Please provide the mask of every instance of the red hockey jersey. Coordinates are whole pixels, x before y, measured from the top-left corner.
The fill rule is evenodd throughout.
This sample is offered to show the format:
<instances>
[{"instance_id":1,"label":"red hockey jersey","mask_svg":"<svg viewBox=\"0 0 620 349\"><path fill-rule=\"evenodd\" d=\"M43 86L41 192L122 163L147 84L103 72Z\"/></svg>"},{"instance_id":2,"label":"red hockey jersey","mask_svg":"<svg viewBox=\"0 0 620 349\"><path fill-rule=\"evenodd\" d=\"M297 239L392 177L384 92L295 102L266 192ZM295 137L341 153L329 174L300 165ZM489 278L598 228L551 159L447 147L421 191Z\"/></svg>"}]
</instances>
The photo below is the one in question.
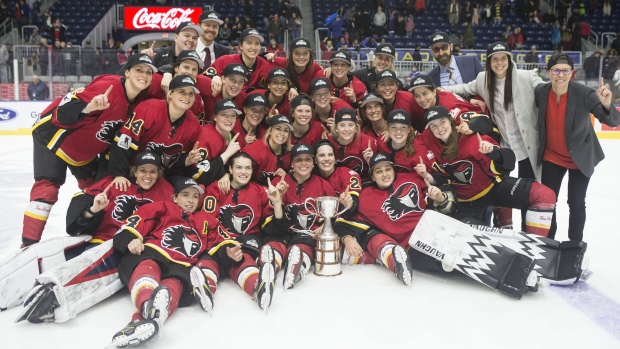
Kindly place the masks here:
<instances>
[{"instance_id":1,"label":"red hockey jersey","mask_svg":"<svg viewBox=\"0 0 620 349\"><path fill-rule=\"evenodd\" d=\"M330 82L332 95L336 97L341 99L349 104L352 108L357 108L356 103L352 102L350 98L346 94L345 88L351 88L355 91L356 101L359 103L367 92L365 84L351 74L347 74L348 79L347 83L342 86L336 86L333 81L333 76L330 77Z\"/></svg>"},{"instance_id":2,"label":"red hockey jersey","mask_svg":"<svg viewBox=\"0 0 620 349\"><path fill-rule=\"evenodd\" d=\"M322 135L325 130L323 126L320 122L315 120L311 120L309 124L310 126L309 130L300 137L295 136L293 132L291 132L291 145L294 145L298 143L304 143L312 145L319 140L322 139Z\"/></svg>"},{"instance_id":3,"label":"red hockey jersey","mask_svg":"<svg viewBox=\"0 0 620 349\"><path fill-rule=\"evenodd\" d=\"M352 170L345 167L336 167L334 171L326 180L331 184L337 195L343 192L349 187L349 194L354 195L358 195L361 191L362 187L362 183L359 174Z\"/></svg>"},{"instance_id":4,"label":"red hockey jersey","mask_svg":"<svg viewBox=\"0 0 620 349\"><path fill-rule=\"evenodd\" d=\"M152 98L166 100L166 96L161 88L161 82L164 77L160 74L155 73L152 77L152 81L149 87L147 94L147 98ZM202 119L204 111L203 102L200 95L196 95L195 100L191 108L189 109L199 120ZM198 80L205 79L209 79L210 84L210 78L203 76L198 76Z\"/></svg>"},{"instance_id":5,"label":"red hockey jersey","mask_svg":"<svg viewBox=\"0 0 620 349\"><path fill-rule=\"evenodd\" d=\"M243 149L253 160L253 167L254 169L253 176L258 184L263 185L267 185L267 178L273 180L275 171L281 167L284 171L288 172L290 168L290 154L288 151L282 155L275 154L271 148L262 140L257 140Z\"/></svg>"},{"instance_id":6,"label":"red hockey jersey","mask_svg":"<svg viewBox=\"0 0 620 349\"><path fill-rule=\"evenodd\" d=\"M297 75L297 83L295 87L297 88L299 93L309 94L310 85L311 81L316 78L320 78L325 77L323 69L318 63L314 62L312 67L307 68L301 73ZM276 57L274 60L275 66L286 69L287 63L287 59L285 58Z\"/></svg>"},{"instance_id":7,"label":"red hockey jersey","mask_svg":"<svg viewBox=\"0 0 620 349\"><path fill-rule=\"evenodd\" d=\"M350 144L346 145L342 145L335 140L332 135L328 136L328 139L332 144L334 148L334 152L337 166L345 167L354 171L359 174L362 179L368 178L368 173L369 167L363 156L363 151L368 148L369 144L374 153L379 151L378 143L379 142L360 132Z\"/></svg>"},{"instance_id":8,"label":"red hockey jersey","mask_svg":"<svg viewBox=\"0 0 620 349\"><path fill-rule=\"evenodd\" d=\"M246 66L242 58L242 54L231 54L229 55L225 55L218 58L213 62L212 66L215 70L215 74L221 76L225 68L230 64L236 63L244 65L249 73L248 76L249 81L244 84L243 89L244 91L249 87L256 89L264 89L268 86L266 80L270 71L274 68L276 68L276 65L266 60L265 58L258 56L254 65L251 67Z\"/></svg>"}]
</instances>

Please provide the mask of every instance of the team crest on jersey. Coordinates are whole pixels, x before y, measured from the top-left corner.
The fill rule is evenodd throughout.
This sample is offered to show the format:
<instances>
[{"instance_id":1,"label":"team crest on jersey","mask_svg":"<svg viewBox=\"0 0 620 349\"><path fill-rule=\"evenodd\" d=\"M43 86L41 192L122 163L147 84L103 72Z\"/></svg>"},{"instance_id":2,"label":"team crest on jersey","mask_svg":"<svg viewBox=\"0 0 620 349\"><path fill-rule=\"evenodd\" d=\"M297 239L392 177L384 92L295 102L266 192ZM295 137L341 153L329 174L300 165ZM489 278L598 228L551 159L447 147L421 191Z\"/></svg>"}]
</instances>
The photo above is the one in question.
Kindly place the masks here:
<instances>
[{"instance_id":1,"label":"team crest on jersey","mask_svg":"<svg viewBox=\"0 0 620 349\"><path fill-rule=\"evenodd\" d=\"M198 233L193 229L180 225L177 225L167 228L163 231L161 245L166 248L177 252L189 258L194 257L201 250L202 242Z\"/></svg>"},{"instance_id":2,"label":"team crest on jersey","mask_svg":"<svg viewBox=\"0 0 620 349\"><path fill-rule=\"evenodd\" d=\"M120 195L115 198L114 204L114 208L112 212L112 218L117 221L123 223L127 217L131 216L138 208L145 204L153 202L152 200L146 198L140 199L132 195Z\"/></svg>"},{"instance_id":3,"label":"team crest on jersey","mask_svg":"<svg viewBox=\"0 0 620 349\"><path fill-rule=\"evenodd\" d=\"M101 125L101 129L96 134L97 139L103 142L110 144L114 138L117 131L124 121L122 120L118 120L114 121L106 121Z\"/></svg>"},{"instance_id":4,"label":"team crest on jersey","mask_svg":"<svg viewBox=\"0 0 620 349\"><path fill-rule=\"evenodd\" d=\"M286 206L287 216L295 221L295 223L290 229L295 232L306 233L312 228L318 218L315 214L310 212L305 208L304 204L292 204ZM313 207L311 203L309 205Z\"/></svg>"},{"instance_id":5,"label":"team crest on jersey","mask_svg":"<svg viewBox=\"0 0 620 349\"><path fill-rule=\"evenodd\" d=\"M389 217L392 221L396 221L405 215L414 212L423 212L423 209L419 205L419 191L416 185L410 182L401 184L391 195L389 195L383 203L381 208L383 212L387 213Z\"/></svg>"},{"instance_id":6,"label":"team crest on jersey","mask_svg":"<svg viewBox=\"0 0 620 349\"><path fill-rule=\"evenodd\" d=\"M244 204L240 204L235 206L225 205L220 207L220 221L225 228L230 232L235 233L240 235L245 234L252 221L254 217L254 213L251 207Z\"/></svg>"},{"instance_id":7,"label":"team crest on jersey","mask_svg":"<svg viewBox=\"0 0 620 349\"><path fill-rule=\"evenodd\" d=\"M474 170L473 165L470 161L460 160L450 164L446 164L442 165L443 169L448 173L453 184L471 184L472 179Z\"/></svg>"},{"instance_id":8,"label":"team crest on jersey","mask_svg":"<svg viewBox=\"0 0 620 349\"><path fill-rule=\"evenodd\" d=\"M363 166L363 160L357 157L353 156L348 156L341 160L337 160L337 166L345 167L350 169L354 171L359 174L363 173L362 172Z\"/></svg>"},{"instance_id":9,"label":"team crest on jersey","mask_svg":"<svg viewBox=\"0 0 620 349\"><path fill-rule=\"evenodd\" d=\"M165 168L170 168L180 157L183 150L183 145L179 143L175 143L167 146L160 143L149 142L146 147L146 151L154 152L161 155L162 165Z\"/></svg>"}]
</instances>

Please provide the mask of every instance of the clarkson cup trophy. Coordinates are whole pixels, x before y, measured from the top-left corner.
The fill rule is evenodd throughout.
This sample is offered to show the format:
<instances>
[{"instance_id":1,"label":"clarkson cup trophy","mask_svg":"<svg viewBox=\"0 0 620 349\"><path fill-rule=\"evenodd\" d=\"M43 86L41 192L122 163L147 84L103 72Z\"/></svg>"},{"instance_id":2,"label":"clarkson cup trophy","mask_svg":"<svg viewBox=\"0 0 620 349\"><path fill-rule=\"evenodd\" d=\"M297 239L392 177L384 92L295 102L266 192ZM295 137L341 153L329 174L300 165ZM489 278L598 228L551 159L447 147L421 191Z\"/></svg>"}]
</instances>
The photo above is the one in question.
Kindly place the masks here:
<instances>
[{"instance_id":1,"label":"clarkson cup trophy","mask_svg":"<svg viewBox=\"0 0 620 349\"><path fill-rule=\"evenodd\" d=\"M329 196L315 198L307 198L304 204L307 210L320 216L324 220L321 233L316 238L316 242L315 253L316 253L314 274L321 276L336 276L341 274L341 253L340 238L334 231L331 223L331 219L340 215L345 209L339 212L337 211L339 202L338 198ZM310 201L314 202L315 213L307 206Z\"/></svg>"}]
</instances>

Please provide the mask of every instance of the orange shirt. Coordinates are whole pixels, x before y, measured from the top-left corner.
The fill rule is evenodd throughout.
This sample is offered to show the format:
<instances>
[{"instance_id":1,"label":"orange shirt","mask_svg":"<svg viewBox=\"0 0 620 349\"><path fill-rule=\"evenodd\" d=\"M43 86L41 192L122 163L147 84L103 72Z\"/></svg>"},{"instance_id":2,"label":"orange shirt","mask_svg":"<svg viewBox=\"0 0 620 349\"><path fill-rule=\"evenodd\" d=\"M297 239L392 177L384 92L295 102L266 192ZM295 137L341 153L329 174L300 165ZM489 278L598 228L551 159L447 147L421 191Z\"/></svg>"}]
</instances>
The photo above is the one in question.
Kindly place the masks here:
<instances>
[{"instance_id":1,"label":"orange shirt","mask_svg":"<svg viewBox=\"0 0 620 349\"><path fill-rule=\"evenodd\" d=\"M567 147L567 142L565 136L565 124L567 99L568 93L561 94L559 103L557 103L557 96L552 89L550 89L547 103L546 116L546 147L543 156L543 161L548 161L557 165L570 169L578 169L571 157Z\"/></svg>"}]
</instances>

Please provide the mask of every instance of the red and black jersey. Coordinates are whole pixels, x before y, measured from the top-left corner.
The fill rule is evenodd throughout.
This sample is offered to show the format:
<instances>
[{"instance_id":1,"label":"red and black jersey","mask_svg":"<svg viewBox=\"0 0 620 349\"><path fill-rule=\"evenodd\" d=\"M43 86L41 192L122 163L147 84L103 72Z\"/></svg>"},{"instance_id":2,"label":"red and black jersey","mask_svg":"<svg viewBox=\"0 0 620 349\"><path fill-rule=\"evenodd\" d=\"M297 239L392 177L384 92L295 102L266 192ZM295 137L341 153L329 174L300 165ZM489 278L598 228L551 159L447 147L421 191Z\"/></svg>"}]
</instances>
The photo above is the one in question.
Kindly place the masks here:
<instances>
[{"instance_id":1,"label":"red and black jersey","mask_svg":"<svg viewBox=\"0 0 620 349\"><path fill-rule=\"evenodd\" d=\"M322 139L322 135L324 131L326 131L322 124L318 121L312 119L309 124L310 128L303 135L299 137L295 136L294 132L291 132L291 145L294 145L298 143L304 143L312 145L319 140Z\"/></svg>"},{"instance_id":2,"label":"red and black jersey","mask_svg":"<svg viewBox=\"0 0 620 349\"><path fill-rule=\"evenodd\" d=\"M337 195L343 192L349 187L348 193L352 195L358 196L362 188L361 183L361 179L358 173L352 170L345 167L336 167L333 173L327 178L325 178L333 187Z\"/></svg>"},{"instance_id":3,"label":"red and black jersey","mask_svg":"<svg viewBox=\"0 0 620 349\"><path fill-rule=\"evenodd\" d=\"M103 242L112 239L126 219L130 216L140 207L149 203L160 201L170 201L174 192L172 187L164 178L159 178L153 186L148 190L144 190L134 182L124 191L116 189L112 186L108 191L108 199L110 203L93 217L92 221L96 221L97 227L89 227L89 231L83 231L83 233L91 234L92 238L91 242ZM103 179L73 196L67 214L69 221L70 211L76 211L71 215L76 217L76 220L86 224L91 223L82 219L81 215L85 208L92 206L93 201L95 196L103 192L112 182L115 178L110 176ZM67 222L69 227L74 222ZM72 231L68 233L74 235Z\"/></svg>"},{"instance_id":4,"label":"red and black jersey","mask_svg":"<svg viewBox=\"0 0 620 349\"><path fill-rule=\"evenodd\" d=\"M118 132L111 147L109 173L115 176L127 176L129 166L136 154L145 151L151 151L161 155L163 169L170 169L181 159L183 154L191 150L200 133L200 125L198 120L192 112L188 111L172 124L169 114L167 100L151 99L139 104L134 110L133 115ZM183 167L185 163L177 165Z\"/></svg>"},{"instance_id":5,"label":"red and black jersey","mask_svg":"<svg viewBox=\"0 0 620 349\"><path fill-rule=\"evenodd\" d=\"M469 112L482 113L483 111L477 106L470 103L454 93L443 91L437 91L437 100L436 105L445 107L451 113L452 117L456 119L457 125L461 123L460 115ZM413 101L411 114L412 116L412 120L417 119L420 125L419 131L423 130L426 126L427 123L424 117L426 110L422 109L417 103L414 97ZM413 117L414 114L420 117Z\"/></svg>"},{"instance_id":6,"label":"red and black jersey","mask_svg":"<svg viewBox=\"0 0 620 349\"><path fill-rule=\"evenodd\" d=\"M287 172L289 171L291 162L290 155L290 151L279 155L274 153L270 146L264 140L257 140L243 149L253 160L253 176L258 184L263 185L267 185L267 178L273 180L275 171L280 168ZM281 147L285 148L286 144Z\"/></svg>"},{"instance_id":7,"label":"red and black jersey","mask_svg":"<svg viewBox=\"0 0 620 349\"><path fill-rule=\"evenodd\" d=\"M224 163L219 156L226 150L229 142L233 137L232 132L226 139L221 135L213 124L207 124L200 127L200 133L198 137L199 147L202 156L201 160L196 165L196 173L192 176L198 182L205 185L209 185L213 180L221 178L225 171ZM240 135L236 140L243 149L244 146L244 138Z\"/></svg>"},{"instance_id":8,"label":"red and black jersey","mask_svg":"<svg viewBox=\"0 0 620 349\"><path fill-rule=\"evenodd\" d=\"M325 76L323 69L318 63L314 62L312 66L307 68L301 73L297 74L297 83L295 87L297 88L299 93L309 94L310 86L311 81L317 78L321 78ZM286 69L287 65L287 59L285 58L275 57L274 62L275 66L281 68ZM288 73L291 74L291 72Z\"/></svg>"},{"instance_id":9,"label":"red and black jersey","mask_svg":"<svg viewBox=\"0 0 620 349\"><path fill-rule=\"evenodd\" d=\"M386 110L386 115L393 110L400 109L404 110L409 113L412 117L412 124L416 129L415 117L413 116L412 103L416 103L414 97L412 93L403 91L397 90L395 96L395 98L392 105L391 105L386 102L384 103ZM422 118L425 116L422 114Z\"/></svg>"},{"instance_id":10,"label":"red and black jersey","mask_svg":"<svg viewBox=\"0 0 620 349\"><path fill-rule=\"evenodd\" d=\"M394 168L399 172L416 172L414 168L419 162L419 155L417 151L413 155L409 156L405 154L405 147L404 147L395 151L392 147L390 140L386 146L389 150L389 152L392 156L393 164ZM427 170L428 173L432 171Z\"/></svg>"},{"instance_id":11,"label":"red and black jersey","mask_svg":"<svg viewBox=\"0 0 620 349\"><path fill-rule=\"evenodd\" d=\"M370 127L366 128L362 128L360 132L376 140L381 143L385 144L381 139L381 135L376 134L376 132L371 128L373 127Z\"/></svg>"},{"instance_id":12,"label":"red and black jersey","mask_svg":"<svg viewBox=\"0 0 620 349\"><path fill-rule=\"evenodd\" d=\"M227 230L231 238L235 239L241 235L253 235L260 238L261 227L265 220L273 214L273 208L270 204L267 194L266 188L252 182L239 189L230 188L228 194L223 194L220 190L216 181L207 187L203 204L202 209L217 216L222 224Z\"/></svg>"},{"instance_id":13,"label":"red and black jersey","mask_svg":"<svg viewBox=\"0 0 620 349\"><path fill-rule=\"evenodd\" d=\"M458 141L458 152L456 158L452 159L446 159L442 153L444 146L438 139L431 135L423 138L425 142L424 144L434 156L440 168L435 170L439 172L443 172L448 176L450 183L455 189L458 195L459 201L473 201L487 194L495 184L501 182L502 173L497 169L495 163L486 155L479 152L479 141L474 133L470 136L461 134ZM485 135L481 135L482 139L491 143L497 146L497 143L491 138ZM422 133L431 133L428 129Z\"/></svg>"},{"instance_id":14,"label":"red and black jersey","mask_svg":"<svg viewBox=\"0 0 620 349\"><path fill-rule=\"evenodd\" d=\"M167 259L171 261L188 267L195 264L202 253L206 251L212 254L222 245L226 244L229 239L225 238L228 234L217 218L213 215L203 211L189 213L171 201L150 203L141 207L131 216L127 220L117 235L121 239L129 233L134 238L138 238L142 240L145 246L154 249Z\"/></svg>"},{"instance_id":15,"label":"red and black jersey","mask_svg":"<svg viewBox=\"0 0 620 349\"><path fill-rule=\"evenodd\" d=\"M384 190L380 189L375 185L365 187L360 194L360 201L357 214L349 221L338 218L338 222L355 225L355 221L360 221L374 227L393 238L400 245L406 248L410 236L421 218L426 208L425 196L427 189L423 179L415 173L396 173L396 178L390 187Z\"/></svg>"},{"instance_id":16,"label":"red and black jersey","mask_svg":"<svg viewBox=\"0 0 620 349\"><path fill-rule=\"evenodd\" d=\"M328 139L333 146L336 159L336 165L338 166L345 167L354 171L359 174L362 179L368 178L368 165L363 156L363 151L368 148L369 144L374 153L379 152L378 142L366 135L359 133L349 145L341 145L338 141L333 138L333 135L328 136Z\"/></svg>"},{"instance_id":17,"label":"red and black jersey","mask_svg":"<svg viewBox=\"0 0 620 349\"><path fill-rule=\"evenodd\" d=\"M291 174L287 174L284 178L289 187L282 199L282 202L290 233L307 233L319 227L320 218L316 213L316 208L310 203L307 205L314 208L313 212L308 211L304 205L306 198L315 198L323 196L337 196L331 184L323 179L316 175L311 175L309 179L302 183L298 183ZM277 177L271 182L275 186L283 177Z\"/></svg>"},{"instance_id":18,"label":"red and black jersey","mask_svg":"<svg viewBox=\"0 0 620 349\"><path fill-rule=\"evenodd\" d=\"M253 66L251 67L246 66L242 58L242 53L239 54L232 54L219 57L213 63L210 69L216 69L211 73L221 76L225 68L230 64L236 63L241 64L246 68L249 73L247 77L249 81L244 84L243 90L247 90L248 86L257 89L263 89L267 88L267 79L269 72L277 66L260 56L257 57Z\"/></svg>"},{"instance_id":19,"label":"red and black jersey","mask_svg":"<svg viewBox=\"0 0 620 349\"><path fill-rule=\"evenodd\" d=\"M147 98L151 98L160 99L166 100L166 96L164 92L161 88L161 82L164 77L160 74L156 73L152 75L152 80L147 93ZM195 100L192 106L189 110L200 120L202 119L204 111L203 101L199 95L195 95ZM198 79L209 79L210 84L210 78L203 76L198 76Z\"/></svg>"},{"instance_id":20,"label":"red and black jersey","mask_svg":"<svg viewBox=\"0 0 620 349\"><path fill-rule=\"evenodd\" d=\"M330 110L328 118L335 118L335 115L337 111L343 108L348 108L350 109L351 107L348 103L339 98L333 97L332 96L330 103L331 110ZM320 118L315 110L315 106L313 102L313 113L315 120L319 121L320 122L326 127L327 127L327 123L320 119Z\"/></svg>"},{"instance_id":21,"label":"red and black jersey","mask_svg":"<svg viewBox=\"0 0 620 349\"><path fill-rule=\"evenodd\" d=\"M203 120L208 121L212 121L214 114L214 107L216 103L224 98L223 94L219 93L218 95L214 96L210 94L204 95L200 92L204 102L204 116ZM243 105L248 94L241 90L240 93L235 97L233 99L239 110L243 110Z\"/></svg>"},{"instance_id":22,"label":"red and black jersey","mask_svg":"<svg viewBox=\"0 0 620 349\"><path fill-rule=\"evenodd\" d=\"M34 124L32 131L34 139L48 148L67 163L74 166L81 166L90 162L108 149L117 131L133 113L133 108L143 99L147 92L143 91L132 103L127 99L124 86L125 78L114 75L102 75L95 78L82 92L69 94L52 102L41 114L40 120ZM80 113L94 97L105 93L111 85L113 87L108 97L110 108L86 114Z\"/></svg>"},{"instance_id":23,"label":"red and black jersey","mask_svg":"<svg viewBox=\"0 0 620 349\"><path fill-rule=\"evenodd\" d=\"M357 105L362 99L367 92L366 86L360 80L349 73L347 76L347 81L344 85L340 86L336 86L333 80L333 74L330 78L331 91L332 95L336 97L341 99L349 104L352 108L357 108ZM352 102L346 94L345 88L351 88L354 90L356 98L356 102Z\"/></svg>"},{"instance_id":24,"label":"red and black jersey","mask_svg":"<svg viewBox=\"0 0 620 349\"><path fill-rule=\"evenodd\" d=\"M282 99L276 106L279 115L284 115L290 118L291 111L290 102L288 98L288 93L285 93ZM273 106L269 100L269 96L272 92L268 90L260 89L261 90L252 91L252 93L259 93L263 95L267 104L267 113Z\"/></svg>"},{"instance_id":25,"label":"red and black jersey","mask_svg":"<svg viewBox=\"0 0 620 349\"><path fill-rule=\"evenodd\" d=\"M245 141L245 138L248 134L248 130L245 129L242 124L242 120L238 118L236 119L235 125L232 131L233 135L239 133L239 137L236 139L241 139L242 137ZM264 123L260 123L256 129L254 135L256 138L258 140L263 138L268 128Z\"/></svg>"}]
</instances>

